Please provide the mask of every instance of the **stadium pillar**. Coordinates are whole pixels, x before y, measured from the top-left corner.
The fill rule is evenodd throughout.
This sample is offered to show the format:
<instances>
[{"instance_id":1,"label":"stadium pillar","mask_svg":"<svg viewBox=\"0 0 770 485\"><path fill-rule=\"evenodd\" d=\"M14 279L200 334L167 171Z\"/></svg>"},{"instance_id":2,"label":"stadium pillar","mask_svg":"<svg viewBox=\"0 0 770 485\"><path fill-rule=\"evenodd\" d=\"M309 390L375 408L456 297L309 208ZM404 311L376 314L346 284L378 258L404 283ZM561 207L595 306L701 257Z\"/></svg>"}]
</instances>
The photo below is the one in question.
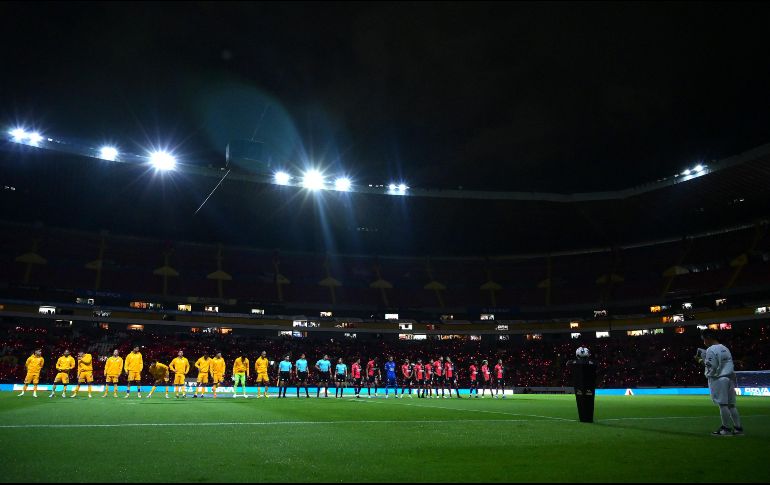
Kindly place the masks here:
<instances>
[{"instance_id":1,"label":"stadium pillar","mask_svg":"<svg viewBox=\"0 0 770 485\"><path fill-rule=\"evenodd\" d=\"M580 422L592 423L594 415L594 405L596 378L596 366L593 361L586 359L577 359L569 362L572 368L573 385L575 390L576 401L578 412Z\"/></svg>"}]
</instances>

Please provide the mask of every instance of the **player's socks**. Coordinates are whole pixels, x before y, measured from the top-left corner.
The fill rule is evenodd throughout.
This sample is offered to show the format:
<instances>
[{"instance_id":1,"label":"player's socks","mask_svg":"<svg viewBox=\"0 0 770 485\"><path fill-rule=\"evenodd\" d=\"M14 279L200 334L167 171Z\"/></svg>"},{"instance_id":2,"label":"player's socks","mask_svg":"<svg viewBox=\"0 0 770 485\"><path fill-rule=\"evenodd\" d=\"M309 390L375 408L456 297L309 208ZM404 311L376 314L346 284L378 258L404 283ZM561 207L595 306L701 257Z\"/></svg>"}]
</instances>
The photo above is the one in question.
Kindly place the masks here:
<instances>
[{"instance_id":1,"label":"player's socks","mask_svg":"<svg viewBox=\"0 0 770 485\"><path fill-rule=\"evenodd\" d=\"M734 405L728 405L728 409L735 429L738 430L738 429L742 431L742 425L740 416L737 409Z\"/></svg>"}]
</instances>

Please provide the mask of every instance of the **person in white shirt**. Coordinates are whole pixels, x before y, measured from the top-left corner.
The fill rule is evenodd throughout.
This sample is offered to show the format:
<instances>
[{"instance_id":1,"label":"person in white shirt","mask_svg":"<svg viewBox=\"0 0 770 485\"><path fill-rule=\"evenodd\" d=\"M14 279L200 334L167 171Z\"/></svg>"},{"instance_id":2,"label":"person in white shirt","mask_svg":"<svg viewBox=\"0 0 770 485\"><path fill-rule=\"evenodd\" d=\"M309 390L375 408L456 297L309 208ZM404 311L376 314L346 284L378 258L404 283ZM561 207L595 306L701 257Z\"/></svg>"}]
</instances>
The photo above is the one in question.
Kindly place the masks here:
<instances>
[{"instance_id":1,"label":"person in white shirt","mask_svg":"<svg viewBox=\"0 0 770 485\"><path fill-rule=\"evenodd\" d=\"M708 349L698 349L696 357L705 367L705 375L708 379L710 394L712 401L719 406L722 426L711 434L716 436L735 435L742 435L743 431L740 416L736 407L736 379L732 355L728 348L720 343L716 331L708 329L702 332L702 340ZM733 425L732 430L729 424Z\"/></svg>"}]
</instances>

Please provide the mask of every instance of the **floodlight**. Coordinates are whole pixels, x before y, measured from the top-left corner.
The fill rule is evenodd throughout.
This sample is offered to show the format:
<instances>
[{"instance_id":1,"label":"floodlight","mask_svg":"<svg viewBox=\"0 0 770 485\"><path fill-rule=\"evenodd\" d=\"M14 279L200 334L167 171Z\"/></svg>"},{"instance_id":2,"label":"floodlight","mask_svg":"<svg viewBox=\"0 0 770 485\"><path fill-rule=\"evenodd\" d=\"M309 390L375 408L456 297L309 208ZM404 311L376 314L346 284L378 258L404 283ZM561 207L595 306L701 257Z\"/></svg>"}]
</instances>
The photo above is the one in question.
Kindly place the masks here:
<instances>
[{"instance_id":1,"label":"floodlight","mask_svg":"<svg viewBox=\"0 0 770 485\"><path fill-rule=\"evenodd\" d=\"M318 190L323 188L325 183L323 175L317 170L308 170L304 175L302 181L302 186L310 190Z\"/></svg>"},{"instance_id":2,"label":"floodlight","mask_svg":"<svg viewBox=\"0 0 770 485\"><path fill-rule=\"evenodd\" d=\"M9 133L12 137L14 142L22 142L28 136L25 130L21 128L16 128L14 129L9 131Z\"/></svg>"},{"instance_id":3,"label":"floodlight","mask_svg":"<svg viewBox=\"0 0 770 485\"><path fill-rule=\"evenodd\" d=\"M156 169L166 171L175 169L176 164L176 158L172 155L164 151L155 151L150 154L150 162Z\"/></svg>"},{"instance_id":4,"label":"floodlight","mask_svg":"<svg viewBox=\"0 0 770 485\"><path fill-rule=\"evenodd\" d=\"M700 164L698 164L695 168L694 166L694 171L699 172L703 171L704 169L704 167Z\"/></svg>"},{"instance_id":5,"label":"floodlight","mask_svg":"<svg viewBox=\"0 0 770 485\"><path fill-rule=\"evenodd\" d=\"M291 177L288 173L282 172L276 172L274 175L274 180L276 184L281 185L286 185L290 182L291 178Z\"/></svg>"},{"instance_id":6,"label":"floodlight","mask_svg":"<svg viewBox=\"0 0 770 485\"><path fill-rule=\"evenodd\" d=\"M109 146L104 146L100 148L99 154L99 158L110 161L115 161L118 156L118 151L115 147Z\"/></svg>"},{"instance_id":7,"label":"floodlight","mask_svg":"<svg viewBox=\"0 0 770 485\"><path fill-rule=\"evenodd\" d=\"M339 191L346 191L350 190L352 184L350 180L351 179L346 178L342 177L344 178L339 178L335 180L335 189Z\"/></svg>"},{"instance_id":8,"label":"floodlight","mask_svg":"<svg viewBox=\"0 0 770 485\"><path fill-rule=\"evenodd\" d=\"M36 145L41 141L43 140L43 137L37 132L33 132L28 135L28 143L31 145Z\"/></svg>"}]
</instances>

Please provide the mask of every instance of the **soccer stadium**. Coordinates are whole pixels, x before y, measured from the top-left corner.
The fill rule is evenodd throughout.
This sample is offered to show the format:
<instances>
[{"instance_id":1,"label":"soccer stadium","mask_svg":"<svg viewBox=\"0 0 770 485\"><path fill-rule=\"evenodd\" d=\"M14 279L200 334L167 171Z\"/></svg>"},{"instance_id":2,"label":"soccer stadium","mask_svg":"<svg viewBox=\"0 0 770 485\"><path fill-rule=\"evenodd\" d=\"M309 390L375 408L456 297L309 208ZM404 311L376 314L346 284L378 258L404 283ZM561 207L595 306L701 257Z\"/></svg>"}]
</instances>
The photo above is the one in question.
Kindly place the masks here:
<instances>
[{"instance_id":1,"label":"soccer stadium","mask_svg":"<svg viewBox=\"0 0 770 485\"><path fill-rule=\"evenodd\" d=\"M5 127L0 140L0 482L765 482L770 480L770 121L769 73L761 46L769 10L760 4L314 3L39 4L12 2L0 5L7 57L0 87ZM744 80L727 74L740 64Z\"/></svg>"}]
</instances>

